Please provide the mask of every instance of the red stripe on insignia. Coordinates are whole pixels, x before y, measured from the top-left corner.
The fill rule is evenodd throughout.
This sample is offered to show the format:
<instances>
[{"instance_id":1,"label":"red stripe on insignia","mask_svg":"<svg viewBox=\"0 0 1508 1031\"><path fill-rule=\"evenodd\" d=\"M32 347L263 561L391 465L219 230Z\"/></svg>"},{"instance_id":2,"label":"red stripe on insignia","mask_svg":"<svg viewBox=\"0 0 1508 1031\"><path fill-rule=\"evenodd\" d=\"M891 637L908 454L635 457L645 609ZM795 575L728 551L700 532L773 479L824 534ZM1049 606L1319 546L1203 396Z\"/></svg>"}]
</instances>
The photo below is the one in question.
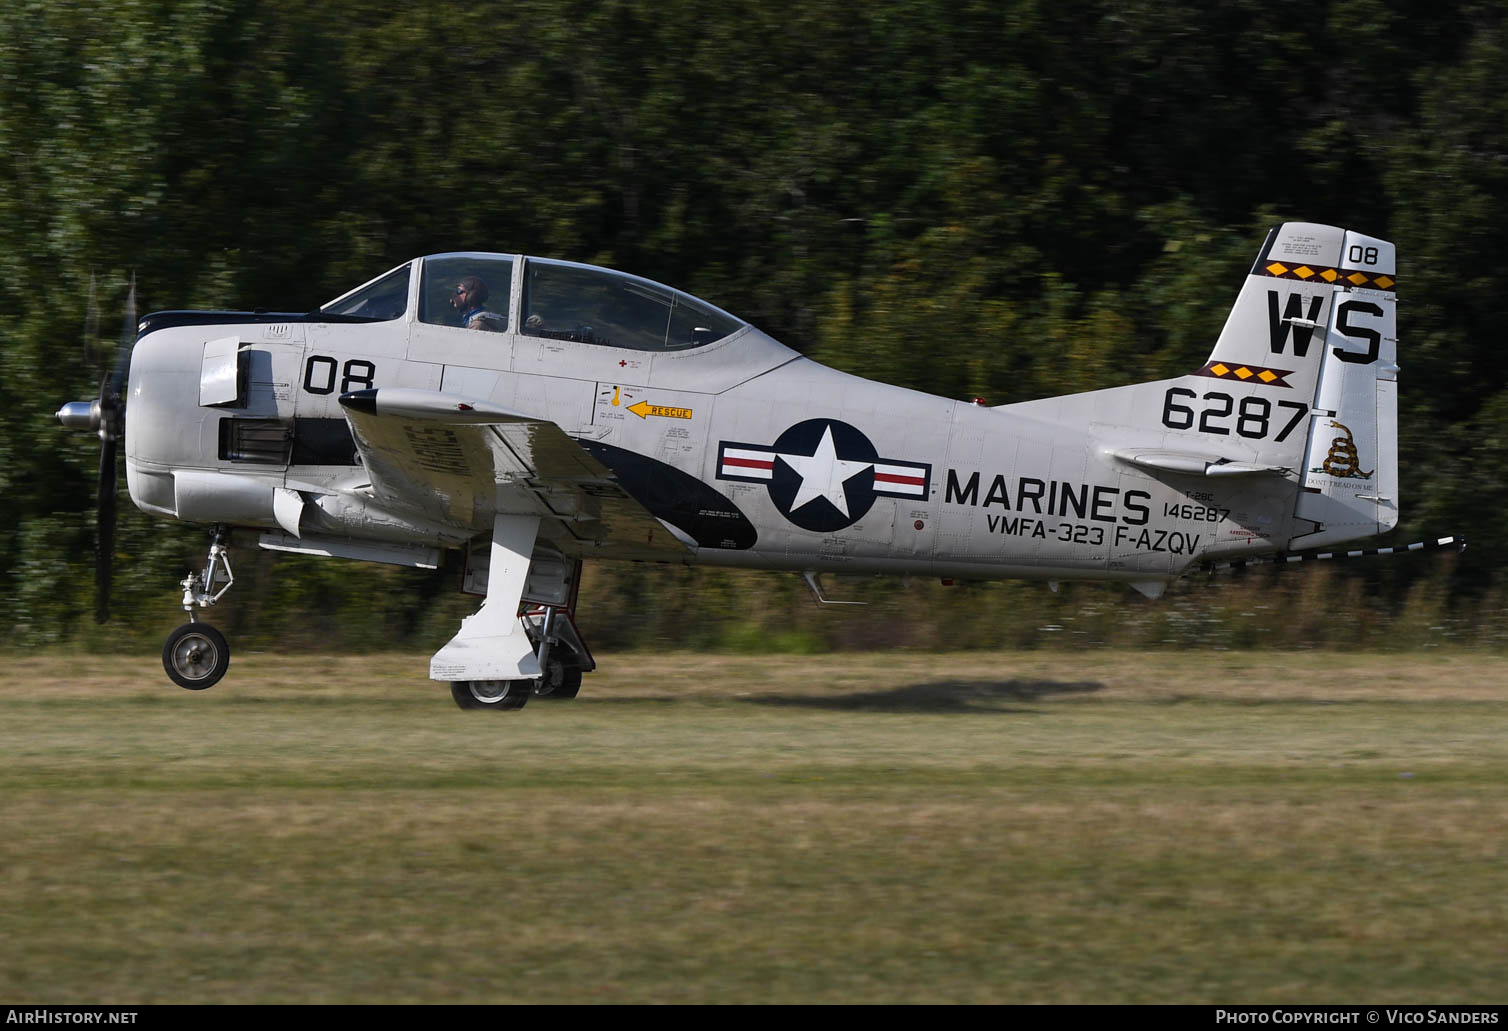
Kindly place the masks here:
<instances>
[{"instance_id":1,"label":"red stripe on insignia","mask_svg":"<svg viewBox=\"0 0 1508 1031\"><path fill-rule=\"evenodd\" d=\"M761 460L755 459L746 459L729 457L725 457L722 463L726 466L765 469L772 469L774 464L772 459Z\"/></svg>"},{"instance_id":2,"label":"red stripe on insignia","mask_svg":"<svg viewBox=\"0 0 1508 1031\"><path fill-rule=\"evenodd\" d=\"M874 478L878 482L896 483L917 486L922 486L925 481L923 477L915 476L906 476L895 474L882 473L876 472Z\"/></svg>"}]
</instances>

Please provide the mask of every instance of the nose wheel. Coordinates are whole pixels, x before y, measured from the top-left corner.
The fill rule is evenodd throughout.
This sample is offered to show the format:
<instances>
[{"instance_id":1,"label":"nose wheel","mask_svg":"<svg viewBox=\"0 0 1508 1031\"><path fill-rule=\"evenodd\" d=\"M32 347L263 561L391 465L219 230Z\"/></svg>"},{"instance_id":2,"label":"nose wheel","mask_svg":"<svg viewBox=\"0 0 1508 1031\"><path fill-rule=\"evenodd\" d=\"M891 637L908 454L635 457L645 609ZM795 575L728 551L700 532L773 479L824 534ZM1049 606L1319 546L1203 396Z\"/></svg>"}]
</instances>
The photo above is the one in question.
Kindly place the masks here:
<instances>
[{"instance_id":1,"label":"nose wheel","mask_svg":"<svg viewBox=\"0 0 1508 1031\"><path fill-rule=\"evenodd\" d=\"M224 675L230 663L230 650L225 638L218 630L208 624L194 622L179 627L168 636L163 649L163 664L168 676L178 685L189 690L203 690L215 685Z\"/></svg>"}]
</instances>

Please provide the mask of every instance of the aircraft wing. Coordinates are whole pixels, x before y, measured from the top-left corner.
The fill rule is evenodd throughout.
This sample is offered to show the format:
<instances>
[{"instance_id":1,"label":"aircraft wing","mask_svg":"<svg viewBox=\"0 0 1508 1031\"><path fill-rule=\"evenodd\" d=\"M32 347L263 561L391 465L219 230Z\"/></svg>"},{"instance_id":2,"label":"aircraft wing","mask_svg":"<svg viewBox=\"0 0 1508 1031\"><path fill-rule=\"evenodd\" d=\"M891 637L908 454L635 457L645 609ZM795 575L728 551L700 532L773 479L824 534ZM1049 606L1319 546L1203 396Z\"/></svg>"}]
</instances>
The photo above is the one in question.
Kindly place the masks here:
<instances>
[{"instance_id":1,"label":"aircraft wing","mask_svg":"<svg viewBox=\"0 0 1508 1031\"><path fill-rule=\"evenodd\" d=\"M586 557L672 561L689 557L689 550L670 529L623 489L616 476L555 424L476 399L412 388L380 388L344 394L339 398L377 498L395 510L412 512L432 521L484 529L498 513L539 516L541 533L570 554Z\"/></svg>"}]
</instances>

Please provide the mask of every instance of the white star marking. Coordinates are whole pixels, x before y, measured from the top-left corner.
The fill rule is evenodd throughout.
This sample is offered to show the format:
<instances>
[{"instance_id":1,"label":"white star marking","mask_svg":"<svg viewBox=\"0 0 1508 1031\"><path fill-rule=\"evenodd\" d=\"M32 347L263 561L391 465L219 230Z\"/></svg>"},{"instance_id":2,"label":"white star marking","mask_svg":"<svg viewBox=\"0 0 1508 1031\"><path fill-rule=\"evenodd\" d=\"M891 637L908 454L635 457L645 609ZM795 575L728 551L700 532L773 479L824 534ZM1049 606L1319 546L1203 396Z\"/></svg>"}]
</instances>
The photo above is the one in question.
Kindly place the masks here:
<instances>
[{"instance_id":1,"label":"white star marking","mask_svg":"<svg viewBox=\"0 0 1508 1031\"><path fill-rule=\"evenodd\" d=\"M810 456L778 454L778 457L792 467L803 479L790 508L793 512L819 498L826 498L847 519L850 515L843 484L849 479L873 466L873 462L856 462L837 458L832 437L832 428L828 426L814 454Z\"/></svg>"}]
</instances>

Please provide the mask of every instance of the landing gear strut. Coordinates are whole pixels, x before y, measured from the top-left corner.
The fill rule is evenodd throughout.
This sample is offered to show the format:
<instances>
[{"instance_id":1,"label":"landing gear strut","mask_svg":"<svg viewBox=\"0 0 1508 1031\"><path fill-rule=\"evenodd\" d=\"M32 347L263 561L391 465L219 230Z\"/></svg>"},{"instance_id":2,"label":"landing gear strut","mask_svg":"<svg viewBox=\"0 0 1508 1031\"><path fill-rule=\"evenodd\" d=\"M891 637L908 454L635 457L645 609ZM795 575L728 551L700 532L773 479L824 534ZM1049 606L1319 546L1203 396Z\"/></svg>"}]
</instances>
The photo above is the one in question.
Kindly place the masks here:
<instances>
[{"instance_id":1,"label":"landing gear strut","mask_svg":"<svg viewBox=\"0 0 1508 1031\"><path fill-rule=\"evenodd\" d=\"M203 570L192 573L182 582L183 592L182 605L190 621L174 630L168 637L163 648L164 669L175 684L190 690L203 690L215 685L224 675L230 663L230 649L223 634L210 625L197 621L195 606L202 608L216 603L234 582L228 554L226 527L217 525L213 531L207 562Z\"/></svg>"},{"instance_id":2,"label":"landing gear strut","mask_svg":"<svg viewBox=\"0 0 1508 1031\"><path fill-rule=\"evenodd\" d=\"M525 629L536 648L536 656L543 675L533 682L533 692L538 698L573 699L579 694L583 672L595 668L595 664L576 630L567 608L554 606L538 605L530 608L521 616Z\"/></svg>"}]
</instances>

